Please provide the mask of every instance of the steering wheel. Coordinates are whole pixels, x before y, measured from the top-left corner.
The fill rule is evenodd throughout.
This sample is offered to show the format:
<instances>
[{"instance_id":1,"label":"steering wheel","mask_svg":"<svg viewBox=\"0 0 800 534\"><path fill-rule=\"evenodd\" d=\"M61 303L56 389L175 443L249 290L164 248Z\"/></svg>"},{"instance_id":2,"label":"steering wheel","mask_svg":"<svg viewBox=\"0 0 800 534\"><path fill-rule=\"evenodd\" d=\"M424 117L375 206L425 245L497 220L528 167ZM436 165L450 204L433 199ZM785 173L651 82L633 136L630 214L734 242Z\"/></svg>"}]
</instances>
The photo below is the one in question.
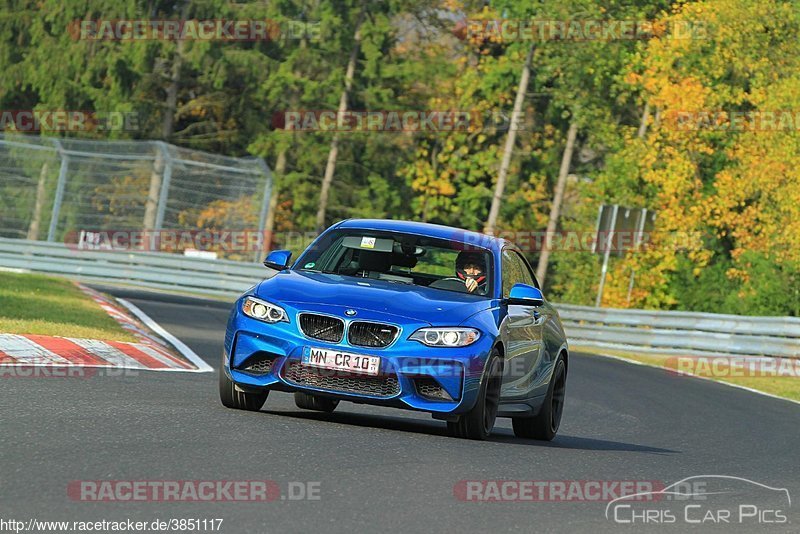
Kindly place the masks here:
<instances>
[{"instance_id":1,"label":"steering wheel","mask_svg":"<svg viewBox=\"0 0 800 534\"><path fill-rule=\"evenodd\" d=\"M458 278L454 277L449 277L433 281L428 287L451 290L459 291L464 292L468 292L466 288L466 283L462 280Z\"/></svg>"}]
</instances>

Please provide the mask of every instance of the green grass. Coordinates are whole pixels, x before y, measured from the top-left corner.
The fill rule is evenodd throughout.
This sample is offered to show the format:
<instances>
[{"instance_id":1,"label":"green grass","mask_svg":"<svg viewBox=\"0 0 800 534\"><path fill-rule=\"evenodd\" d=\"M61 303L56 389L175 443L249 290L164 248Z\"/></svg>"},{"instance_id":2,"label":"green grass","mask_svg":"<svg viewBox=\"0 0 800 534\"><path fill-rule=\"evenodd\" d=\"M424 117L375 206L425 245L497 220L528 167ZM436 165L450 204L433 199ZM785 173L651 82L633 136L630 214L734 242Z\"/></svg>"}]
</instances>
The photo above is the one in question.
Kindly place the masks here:
<instances>
[{"instance_id":1,"label":"green grass","mask_svg":"<svg viewBox=\"0 0 800 534\"><path fill-rule=\"evenodd\" d=\"M746 387L763 392L793 400L800 401L800 377L793 376L773 377L761 377L757 376L745 377L738 376L730 377L720 377L710 376L701 372L697 375L720 382L733 384ZM595 354L601 357L605 354L622 358L663 368L667 370L675 370L675 355L647 354L633 354L628 352L611 349L598 349L587 347L572 347L576 351L589 354Z\"/></svg>"},{"instance_id":2,"label":"green grass","mask_svg":"<svg viewBox=\"0 0 800 534\"><path fill-rule=\"evenodd\" d=\"M69 280L37 274L20 274L0 271L0 333L54 335L67 337L88 338L121 341L137 341L134 337L126 331L88 296L81 291Z\"/></svg>"}]
</instances>

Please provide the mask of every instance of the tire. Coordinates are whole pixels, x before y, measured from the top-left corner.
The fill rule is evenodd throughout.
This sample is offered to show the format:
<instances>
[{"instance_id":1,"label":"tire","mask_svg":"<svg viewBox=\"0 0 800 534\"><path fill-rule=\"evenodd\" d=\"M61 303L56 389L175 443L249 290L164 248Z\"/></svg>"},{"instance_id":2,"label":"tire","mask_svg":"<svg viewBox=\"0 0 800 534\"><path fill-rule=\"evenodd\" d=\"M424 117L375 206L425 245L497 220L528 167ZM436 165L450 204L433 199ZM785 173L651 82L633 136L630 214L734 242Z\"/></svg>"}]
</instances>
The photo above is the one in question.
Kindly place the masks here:
<instances>
[{"instance_id":1,"label":"tire","mask_svg":"<svg viewBox=\"0 0 800 534\"><path fill-rule=\"evenodd\" d=\"M298 408L318 411L332 413L339 404L339 400L316 396L302 392L295 392L294 397L295 403Z\"/></svg>"},{"instance_id":2,"label":"tire","mask_svg":"<svg viewBox=\"0 0 800 534\"><path fill-rule=\"evenodd\" d=\"M516 436L522 438L550 441L555 437L558 431L563 413L566 385L566 364L560 355L555 364L555 368L545 400L537 416L512 418L513 429Z\"/></svg>"},{"instance_id":3,"label":"tire","mask_svg":"<svg viewBox=\"0 0 800 534\"><path fill-rule=\"evenodd\" d=\"M488 437L495 423L499 407L500 392L502 384L503 361L497 349L493 349L486 366L486 374L481 385L475 406L468 412L460 416L459 420L455 422L447 422L448 433L454 437L478 440L483 440Z\"/></svg>"},{"instance_id":4,"label":"tire","mask_svg":"<svg viewBox=\"0 0 800 534\"><path fill-rule=\"evenodd\" d=\"M231 379L227 376L224 370L224 356L219 373L219 390L221 403L227 408L251 411L259 411L264 404L269 394L269 389L259 393L249 393L236 390L235 385Z\"/></svg>"}]
</instances>

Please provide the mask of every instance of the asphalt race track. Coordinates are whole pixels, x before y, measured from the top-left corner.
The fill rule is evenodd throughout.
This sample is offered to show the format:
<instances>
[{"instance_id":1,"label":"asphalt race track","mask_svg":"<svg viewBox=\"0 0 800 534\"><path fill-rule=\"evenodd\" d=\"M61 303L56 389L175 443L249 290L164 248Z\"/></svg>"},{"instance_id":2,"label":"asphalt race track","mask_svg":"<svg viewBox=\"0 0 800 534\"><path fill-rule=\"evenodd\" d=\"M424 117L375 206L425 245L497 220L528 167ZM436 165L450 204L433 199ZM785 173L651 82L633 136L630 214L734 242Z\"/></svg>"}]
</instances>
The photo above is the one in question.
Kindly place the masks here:
<instances>
[{"instance_id":1,"label":"asphalt race track","mask_svg":"<svg viewBox=\"0 0 800 534\"><path fill-rule=\"evenodd\" d=\"M140 372L134 376L96 376L89 378L6 378L1 381L0 410L0 517L22 520L149 520L179 518L223 518L220 532L554 532L685 531L688 526L640 525L634 529L605 519L606 502L465 502L454 495L454 487L463 480L614 481L636 480L673 482L696 475L726 475L746 478L773 487L786 488L800 503L800 405L662 371L593 356L573 354L567 385L567 401L560 434L552 444L516 439L508 419L500 419L489 442L475 442L446 437L445 424L418 413L344 403L331 415L298 410L289 394L273 392L260 414L223 409L218 399L216 374ZM281 487L284 498L269 502L80 502L67 495L68 483L82 480L273 480ZM217 368L229 304L141 291L99 288L128 299ZM800 532L800 504L794 502L788 525L743 527L739 531ZM286 499L291 482L318 483L319 500Z\"/></svg>"}]
</instances>

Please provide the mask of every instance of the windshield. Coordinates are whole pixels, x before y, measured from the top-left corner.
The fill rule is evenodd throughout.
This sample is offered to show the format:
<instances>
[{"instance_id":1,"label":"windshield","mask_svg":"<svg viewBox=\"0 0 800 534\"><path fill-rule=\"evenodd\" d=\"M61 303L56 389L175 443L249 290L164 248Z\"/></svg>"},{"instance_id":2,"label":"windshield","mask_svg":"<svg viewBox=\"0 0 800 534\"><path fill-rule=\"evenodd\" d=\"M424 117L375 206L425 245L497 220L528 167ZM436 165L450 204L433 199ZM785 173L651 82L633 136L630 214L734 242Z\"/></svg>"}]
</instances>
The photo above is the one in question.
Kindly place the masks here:
<instances>
[{"instance_id":1,"label":"windshield","mask_svg":"<svg viewBox=\"0 0 800 534\"><path fill-rule=\"evenodd\" d=\"M459 242L414 235L350 229L333 231L323 236L297 260L296 270L317 272L373 279L483 296L491 295L491 280L492 254L487 250L469 246Z\"/></svg>"}]
</instances>

